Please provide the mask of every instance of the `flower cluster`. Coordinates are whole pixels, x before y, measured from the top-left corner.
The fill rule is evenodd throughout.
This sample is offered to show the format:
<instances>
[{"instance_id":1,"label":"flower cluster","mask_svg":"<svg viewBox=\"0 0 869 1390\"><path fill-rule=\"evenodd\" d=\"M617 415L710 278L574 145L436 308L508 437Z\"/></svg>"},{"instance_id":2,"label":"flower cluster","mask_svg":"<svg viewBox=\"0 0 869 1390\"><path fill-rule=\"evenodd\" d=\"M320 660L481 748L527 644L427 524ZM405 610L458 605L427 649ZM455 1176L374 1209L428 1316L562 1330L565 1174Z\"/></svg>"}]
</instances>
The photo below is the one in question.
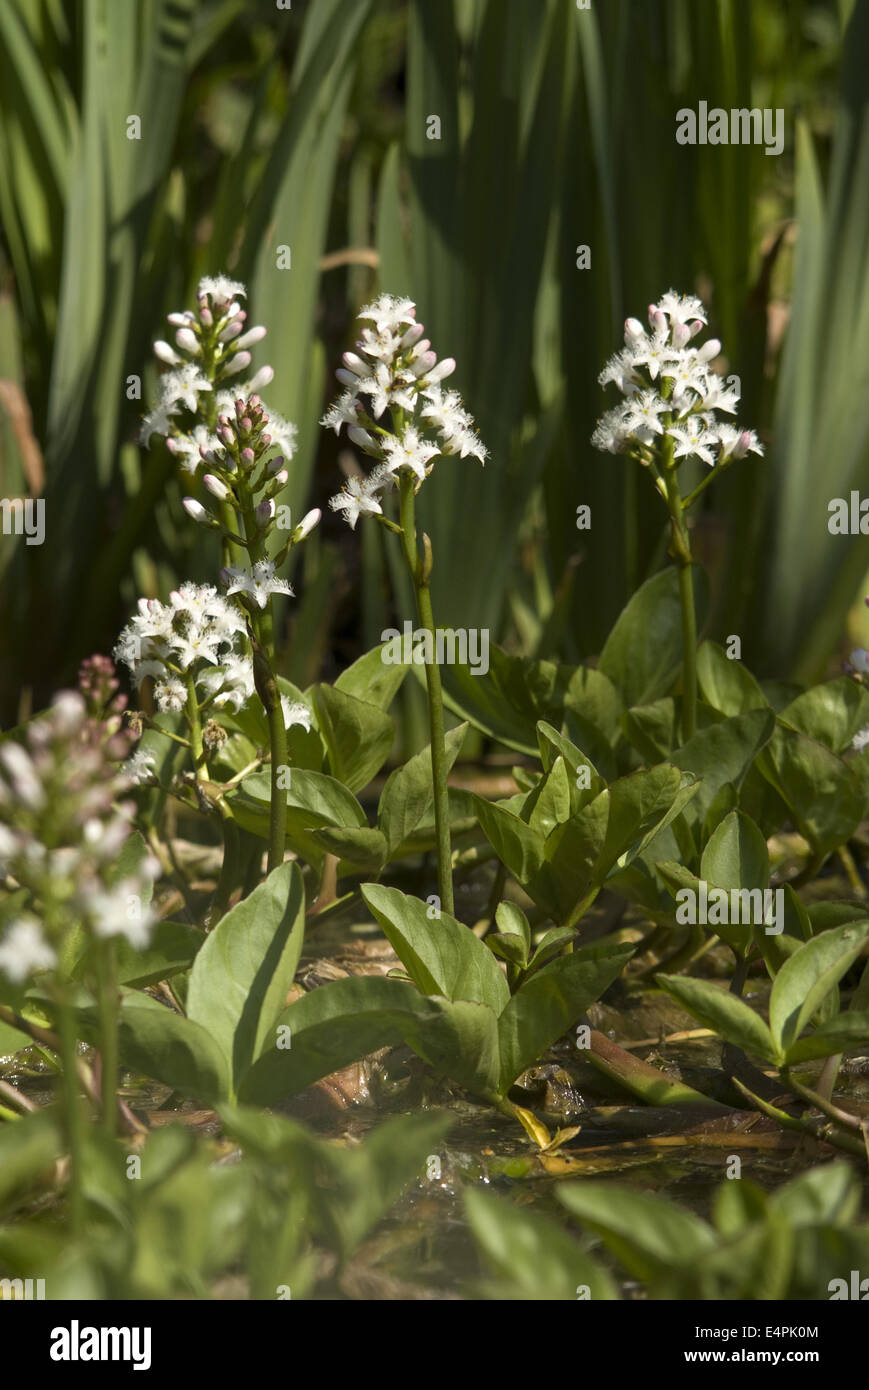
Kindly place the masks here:
<instances>
[{"instance_id":1,"label":"flower cluster","mask_svg":"<svg viewBox=\"0 0 869 1390\"><path fill-rule=\"evenodd\" d=\"M137 687L146 676L154 678L154 699L159 711L181 711L188 699L188 675L210 703L241 709L253 692L253 667L247 648L245 618L238 608L219 595L213 586L187 583L171 594L168 605L153 599L140 599L137 614L123 630L112 655L127 666Z\"/></svg>"},{"instance_id":2,"label":"flower cluster","mask_svg":"<svg viewBox=\"0 0 869 1390\"><path fill-rule=\"evenodd\" d=\"M160 395L154 409L144 417L140 438L146 445L154 433L167 437L167 445L188 471L195 472L199 464L199 449L220 447L213 434L203 424L186 431L177 419L183 408L194 414L200 413L201 398L210 394L214 403L206 413L216 413L231 403L238 391L230 392L222 384L246 371L252 359L248 349L264 337L267 330L260 325L243 331L247 315L238 301L246 296L246 286L223 275L201 279L198 287L196 312L187 310L170 314L167 321L175 328L174 346L162 339L153 344L156 357L171 369L160 377ZM241 391L247 396L273 380L272 368L264 367Z\"/></svg>"},{"instance_id":3,"label":"flower cluster","mask_svg":"<svg viewBox=\"0 0 869 1390\"><path fill-rule=\"evenodd\" d=\"M286 464L295 447L296 427L267 411L258 395L238 396L227 411L218 416L217 433L213 440L206 437L199 447L199 458L209 469L202 478L205 489L225 509L231 510L241 539L249 552L259 550L278 516L276 499L288 480ZM193 497L184 497L183 504L189 516L198 523L213 529L225 530L222 519ZM276 563L282 563L292 545L307 536L320 520L319 509L308 513L288 537ZM285 581L276 581L267 592L293 593ZM277 444L284 452L267 457ZM229 566L226 572L236 576L239 572ZM255 591L258 603L261 589Z\"/></svg>"},{"instance_id":4,"label":"flower cluster","mask_svg":"<svg viewBox=\"0 0 869 1390\"><path fill-rule=\"evenodd\" d=\"M625 346L608 361L599 378L601 385L614 384L626 399L601 417L591 438L595 447L609 453L625 453L647 464L665 441L669 439L674 459L696 457L711 467L725 465L750 453L764 453L755 432L718 419L716 412L735 413L740 397L710 365L721 352L721 343L713 338L698 346L695 340L708 320L700 299L670 291L648 310L649 331L637 319L629 318L624 325Z\"/></svg>"},{"instance_id":5,"label":"flower cluster","mask_svg":"<svg viewBox=\"0 0 869 1390\"><path fill-rule=\"evenodd\" d=\"M424 325L416 322L416 307L411 300L384 294L357 315L364 324L355 352L347 352L336 375L346 389L326 413L320 424L338 433L346 425L349 439L377 463L367 475L351 477L343 491L329 501L333 510L342 511L354 529L360 515L382 515L381 498L402 471L410 473L421 483L433 467L432 460L439 455L473 456L484 464L487 454L457 391L443 389L442 382L456 369L454 358L439 360L424 335ZM391 424L389 431L378 423L388 410Z\"/></svg>"},{"instance_id":6,"label":"flower cluster","mask_svg":"<svg viewBox=\"0 0 869 1390\"><path fill-rule=\"evenodd\" d=\"M9 925L0 942L0 970L15 983L56 964L60 939L71 924L80 921L92 938L123 936L139 949L147 946L154 917L146 904L159 866L149 856L120 881L110 872L130 832L134 803L122 799L132 784L119 761L129 750L129 737L121 731L119 714L103 722L89 716L85 698L79 692L63 691L55 699L50 709L30 722L23 740L7 739L0 748L0 855L5 873L30 894L31 907Z\"/></svg>"}]
</instances>

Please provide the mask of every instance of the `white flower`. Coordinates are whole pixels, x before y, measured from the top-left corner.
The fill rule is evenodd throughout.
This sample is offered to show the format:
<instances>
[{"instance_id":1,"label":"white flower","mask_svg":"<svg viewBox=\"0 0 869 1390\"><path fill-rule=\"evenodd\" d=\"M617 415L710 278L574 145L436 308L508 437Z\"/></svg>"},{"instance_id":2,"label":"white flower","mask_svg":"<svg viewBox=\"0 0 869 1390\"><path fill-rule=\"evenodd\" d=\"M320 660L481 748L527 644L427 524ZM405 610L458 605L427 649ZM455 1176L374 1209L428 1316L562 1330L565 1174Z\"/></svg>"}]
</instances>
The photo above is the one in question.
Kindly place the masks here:
<instances>
[{"instance_id":1,"label":"white flower","mask_svg":"<svg viewBox=\"0 0 869 1390\"><path fill-rule=\"evenodd\" d=\"M851 747L856 751L860 751L869 744L869 725L866 725L857 732L852 738Z\"/></svg>"},{"instance_id":2,"label":"white flower","mask_svg":"<svg viewBox=\"0 0 869 1390\"><path fill-rule=\"evenodd\" d=\"M400 298L387 294L382 294L379 298L363 308L358 314L358 318L373 321L378 333L395 330L414 323L416 311L415 303L408 298Z\"/></svg>"},{"instance_id":3,"label":"white flower","mask_svg":"<svg viewBox=\"0 0 869 1390\"><path fill-rule=\"evenodd\" d=\"M186 704L187 692L183 682L176 677L171 676L156 683L154 689L154 699L160 712L180 712Z\"/></svg>"},{"instance_id":4,"label":"white flower","mask_svg":"<svg viewBox=\"0 0 869 1390\"><path fill-rule=\"evenodd\" d=\"M360 411L362 407L357 397L352 390L347 390L332 404L320 421L321 426L334 429L336 435L340 432L341 424L354 425L358 424Z\"/></svg>"},{"instance_id":5,"label":"white flower","mask_svg":"<svg viewBox=\"0 0 869 1390\"><path fill-rule=\"evenodd\" d=\"M592 445L602 451L614 454L624 452L632 436L626 421L625 406L619 406L605 413L598 422L591 438Z\"/></svg>"},{"instance_id":6,"label":"white flower","mask_svg":"<svg viewBox=\"0 0 869 1390\"><path fill-rule=\"evenodd\" d=\"M695 320L705 324L707 320L707 315L704 307L699 298L689 295L681 295L671 290L662 296L655 307L661 312L667 314L672 324L685 324Z\"/></svg>"},{"instance_id":7,"label":"white flower","mask_svg":"<svg viewBox=\"0 0 869 1390\"><path fill-rule=\"evenodd\" d=\"M162 403L175 403L181 401L192 413L198 409L198 393L212 391L212 385L195 364L188 364L178 369L168 372L161 379Z\"/></svg>"},{"instance_id":8,"label":"white flower","mask_svg":"<svg viewBox=\"0 0 869 1390\"><path fill-rule=\"evenodd\" d=\"M182 469L194 475L203 462L200 450L204 449L220 458L225 454L224 445L217 435L210 432L204 424L197 424L190 433L168 437L167 447L179 461Z\"/></svg>"},{"instance_id":9,"label":"white flower","mask_svg":"<svg viewBox=\"0 0 869 1390\"><path fill-rule=\"evenodd\" d=\"M668 331L664 328L654 330L651 336L645 335L633 350L626 350L625 365L631 367L646 366L652 381L656 380L663 367L672 359L674 351L671 344Z\"/></svg>"},{"instance_id":10,"label":"white flower","mask_svg":"<svg viewBox=\"0 0 869 1390\"><path fill-rule=\"evenodd\" d=\"M286 420L276 412L265 406L268 419L266 431L271 437L272 446L276 446L287 461L291 460L295 452L298 433L298 427L293 423Z\"/></svg>"},{"instance_id":11,"label":"white flower","mask_svg":"<svg viewBox=\"0 0 869 1390\"><path fill-rule=\"evenodd\" d=\"M133 753L129 759L122 764L122 771L134 785L147 784L154 780L154 775L152 770L156 764L155 756L141 749Z\"/></svg>"},{"instance_id":12,"label":"white flower","mask_svg":"<svg viewBox=\"0 0 869 1390\"><path fill-rule=\"evenodd\" d=\"M255 687L252 662L249 657L232 654L222 660L221 665L215 668L204 669L197 678L197 685L207 696L212 696L215 704L220 707L228 705L238 712L253 695Z\"/></svg>"},{"instance_id":13,"label":"white flower","mask_svg":"<svg viewBox=\"0 0 869 1390\"><path fill-rule=\"evenodd\" d=\"M47 941L38 922L31 917L22 917L9 927L0 944L0 969L13 983L20 984L37 971L50 969L57 964L56 954Z\"/></svg>"},{"instance_id":14,"label":"white flower","mask_svg":"<svg viewBox=\"0 0 869 1390\"><path fill-rule=\"evenodd\" d=\"M157 403L153 409L144 416L140 430L139 442L147 447L153 434L158 434L164 437L168 435L171 428L172 417L178 413L177 403L163 398Z\"/></svg>"},{"instance_id":15,"label":"white flower","mask_svg":"<svg viewBox=\"0 0 869 1390\"><path fill-rule=\"evenodd\" d=\"M351 529L355 529L358 520L361 515L383 514L379 496L384 487L382 474L389 471L381 467L364 478L354 475L349 478L341 492L331 498L329 504L332 510L344 512Z\"/></svg>"},{"instance_id":16,"label":"white flower","mask_svg":"<svg viewBox=\"0 0 869 1390\"><path fill-rule=\"evenodd\" d=\"M644 442L649 442L649 436L663 433L663 425L658 417L669 409L668 404L654 391L641 391L630 397L625 408L625 426L629 432L636 435Z\"/></svg>"},{"instance_id":17,"label":"white flower","mask_svg":"<svg viewBox=\"0 0 869 1390\"><path fill-rule=\"evenodd\" d=\"M410 426L405 431L401 439L391 436L383 440L383 446L386 467L392 472L396 472L403 468L408 468L421 480L425 479L427 465L431 459L439 454L439 448L422 437L414 426Z\"/></svg>"},{"instance_id":18,"label":"white flower","mask_svg":"<svg viewBox=\"0 0 869 1390\"><path fill-rule=\"evenodd\" d=\"M850 653L850 664L854 671L863 674L869 674L869 652L865 649L856 649Z\"/></svg>"},{"instance_id":19,"label":"white flower","mask_svg":"<svg viewBox=\"0 0 869 1390\"><path fill-rule=\"evenodd\" d=\"M281 704L285 727L288 729L295 725L299 725L310 731L312 724L312 717L310 711L304 703L291 701L289 696L281 694Z\"/></svg>"},{"instance_id":20,"label":"white flower","mask_svg":"<svg viewBox=\"0 0 869 1390\"><path fill-rule=\"evenodd\" d=\"M242 593L249 595L260 608L264 609L271 594L278 593L293 596L293 590L286 580L274 578L275 564L268 559L255 563L250 574L244 569L228 566L224 574L230 581L227 587L227 595Z\"/></svg>"},{"instance_id":21,"label":"white flower","mask_svg":"<svg viewBox=\"0 0 869 1390\"><path fill-rule=\"evenodd\" d=\"M684 427L673 427L667 432L676 442L674 457L696 456L711 467L716 462L712 447L717 441L717 436L706 428L700 420L689 420Z\"/></svg>"},{"instance_id":22,"label":"white flower","mask_svg":"<svg viewBox=\"0 0 869 1390\"><path fill-rule=\"evenodd\" d=\"M199 282L197 292L198 297L209 296L215 304L228 305L239 296L247 297L246 287L242 282L234 281L224 275L220 275L212 277L203 277Z\"/></svg>"},{"instance_id":23,"label":"white flower","mask_svg":"<svg viewBox=\"0 0 869 1390\"><path fill-rule=\"evenodd\" d=\"M124 936L134 948L141 950L148 946L156 916L150 907L142 901L143 881L138 878L125 878L108 889L98 888L88 888L83 892L84 904L91 927L95 935L104 939L116 936ZM145 869L153 869L153 864L146 864ZM151 872L146 876L153 878L155 873Z\"/></svg>"}]
</instances>

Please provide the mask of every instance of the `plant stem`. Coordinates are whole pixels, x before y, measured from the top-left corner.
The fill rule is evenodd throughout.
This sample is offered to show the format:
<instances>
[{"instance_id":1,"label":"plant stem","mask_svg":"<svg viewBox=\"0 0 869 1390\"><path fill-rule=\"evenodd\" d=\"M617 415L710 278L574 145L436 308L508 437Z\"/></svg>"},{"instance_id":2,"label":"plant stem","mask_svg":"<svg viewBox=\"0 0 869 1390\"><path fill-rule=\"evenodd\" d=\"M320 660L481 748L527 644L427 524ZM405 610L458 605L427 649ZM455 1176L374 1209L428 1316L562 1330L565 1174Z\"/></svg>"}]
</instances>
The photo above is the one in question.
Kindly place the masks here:
<instances>
[{"instance_id":1,"label":"plant stem","mask_svg":"<svg viewBox=\"0 0 869 1390\"><path fill-rule=\"evenodd\" d=\"M102 1127L105 1133L113 1139L116 1134L117 1110L118 1051L117 1027L118 1017L118 1001L115 942L110 938L98 943L98 970L101 1072Z\"/></svg>"},{"instance_id":2,"label":"plant stem","mask_svg":"<svg viewBox=\"0 0 869 1390\"><path fill-rule=\"evenodd\" d=\"M252 642L255 686L265 709L269 730L271 760L270 767L270 815L268 860L267 867L269 873L283 862L286 846L287 805L285 791L279 780L287 763L287 737L279 689L272 665L273 646L271 612L267 607L260 621L252 621Z\"/></svg>"},{"instance_id":3,"label":"plant stem","mask_svg":"<svg viewBox=\"0 0 869 1390\"><path fill-rule=\"evenodd\" d=\"M430 591L431 549L428 537L424 536L425 558L422 562L418 552L415 518L414 477L403 472L400 476L400 512L403 548L415 593L418 616L421 626L430 634L432 646L432 660L425 664L429 711L430 741L438 865L438 880L441 909L453 916L454 910L447 775L442 688L436 648L436 635Z\"/></svg>"},{"instance_id":4,"label":"plant stem","mask_svg":"<svg viewBox=\"0 0 869 1390\"><path fill-rule=\"evenodd\" d=\"M661 447L660 462L665 491L665 498L671 521L671 553L677 564L682 624L683 654L683 699L682 726L683 742L687 742L694 734L696 727L697 684L696 675L696 656L697 634L692 575L692 559L690 539L677 477L673 438L665 433ZM670 424L670 415L664 418L665 425Z\"/></svg>"},{"instance_id":5,"label":"plant stem","mask_svg":"<svg viewBox=\"0 0 869 1390\"><path fill-rule=\"evenodd\" d=\"M77 1075L77 1044L73 1011L66 997L62 995L59 1001L58 1015L61 1063L60 1085L70 1163L69 1184L69 1205L71 1233L74 1239L82 1233L84 1221L84 1199L82 1185L83 1159L83 1127Z\"/></svg>"},{"instance_id":6,"label":"plant stem","mask_svg":"<svg viewBox=\"0 0 869 1390\"><path fill-rule=\"evenodd\" d=\"M186 677L187 689L187 702L186 709L190 730L190 744L193 755L195 775L198 781L205 781L210 780L204 749L202 735L202 728L192 670L188 670Z\"/></svg>"}]
</instances>

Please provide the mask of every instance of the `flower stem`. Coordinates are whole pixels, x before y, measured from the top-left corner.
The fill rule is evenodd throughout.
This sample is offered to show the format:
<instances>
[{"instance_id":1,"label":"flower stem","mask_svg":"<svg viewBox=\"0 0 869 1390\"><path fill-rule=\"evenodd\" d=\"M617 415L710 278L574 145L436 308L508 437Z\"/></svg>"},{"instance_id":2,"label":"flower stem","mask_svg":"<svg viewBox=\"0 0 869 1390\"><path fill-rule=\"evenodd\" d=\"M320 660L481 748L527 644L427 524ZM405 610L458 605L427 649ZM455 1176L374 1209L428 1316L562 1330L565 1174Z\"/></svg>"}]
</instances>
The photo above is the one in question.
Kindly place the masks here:
<instances>
[{"instance_id":1,"label":"flower stem","mask_svg":"<svg viewBox=\"0 0 869 1390\"><path fill-rule=\"evenodd\" d=\"M111 1138L115 1138L117 1114L118 1043L117 1035L118 1003L115 944L111 938L98 943L98 968L100 1035L102 1121L103 1130Z\"/></svg>"},{"instance_id":2,"label":"flower stem","mask_svg":"<svg viewBox=\"0 0 869 1390\"><path fill-rule=\"evenodd\" d=\"M697 634L692 572L693 562L689 532L683 511L683 505L676 475L672 438L667 434L661 447L661 471L665 480L666 499L671 521L671 552L677 564L682 630L683 662L683 694L682 727L683 742L687 742L695 734L697 695L696 659Z\"/></svg>"},{"instance_id":3,"label":"flower stem","mask_svg":"<svg viewBox=\"0 0 869 1390\"><path fill-rule=\"evenodd\" d=\"M269 730L271 760L270 767L270 813L268 867L269 873L283 862L286 848L286 833L287 811L285 790L280 784L282 770L287 764L287 737L279 689L272 665L273 645L271 610L267 607L260 620L252 623L252 643L255 686L265 709Z\"/></svg>"},{"instance_id":4,"label":"flower stem","mask_svg":"<svg viewBox=\"0 0 869 1390\"><path fill-rule=\"evenodd\" d=\"M84 1222L84 1196L82 1186L83 1160L83 1126L78 1084L77 1044L73 1011L65 995L60 998L58 1014L61 1064L60 1084L69 1158L69 1208L71 1233L74 1239L82 1233Z\"/></svg>"},{"instance_id":5,"label":"flower stem","mask_svg":"<svg viewBox=\"0 0 869 1390\"><path fill-rule=\"evenodd\" d=\"M193 754L195 774L197 781L205 781L210 779L203 743L201 721L192 670L188 670L186 677L188 695L187 699L186 710L190 731L190 744Z\"/></svg>"},{"instance_id":6,"label":"flower stem","mask_svg":"<svg viewBox=\"0 0 869 1390\"><path fill-rule=\"evenodd\" d=\"M442 687L439 668L436 658L436 635L430 591L431 549L428 537L424 536L425 558L421 560L418 551L415 518L414 478L403 473L400 477L400 512L403 547L415 593L418 616L421 625L431 636L432 660L425 665L429 711L430 741L438 864L438 882L441 909L453 916L454 907L451 865L451 850Z\"/></svg>"}]
</instances>

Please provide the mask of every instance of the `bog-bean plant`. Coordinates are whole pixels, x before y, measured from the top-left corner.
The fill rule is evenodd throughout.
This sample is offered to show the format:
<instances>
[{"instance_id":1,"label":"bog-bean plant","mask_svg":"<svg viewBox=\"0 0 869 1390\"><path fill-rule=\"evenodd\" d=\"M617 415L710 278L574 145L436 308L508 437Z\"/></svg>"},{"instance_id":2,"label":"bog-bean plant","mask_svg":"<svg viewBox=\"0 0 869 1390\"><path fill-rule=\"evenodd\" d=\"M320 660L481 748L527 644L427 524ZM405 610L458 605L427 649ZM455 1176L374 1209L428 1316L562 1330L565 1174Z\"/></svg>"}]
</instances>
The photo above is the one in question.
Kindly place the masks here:
<instances>
[{"instance_id":1,"label":"bog-bean plant","mask_svg":"<svg viewBox=\"0 0 869 1390\"><path fill-rule=\"evenodd\" d=\"M691 508L731 466L762 467L756 432L732 422L739 393L715 368L723 353L697 297L670 292L636 320L599 378L622 398L601 416L592 444L644 471L663 502L669 559L635 591L594 661L574 666L519 657L493 645L487 672L438 665L431 575L451 562L417 526L417 496L434 469L495 467L458 392L445 384L461 366L435 354L411 299L384 293L360 310L358 340L337 371L342 390L319 424L346 439L345 478L330 506L357 534L377 526L406 578L391 601L411 593L424 643L402 664L375 646L330 682L298 689L281 674L276 636L293 604L296 553L324 519L316 508L296 519L283 502L299 431L266 403L271 368L247 375L265 327L248 327L245 285L220 274L201 279L194 307L170 314L171 335L154 346L163 370L141 441L169 450L186 494L176 520L200 540L207 571L165 594L141 596L110 653L84 661L77 686L0 738L0 1051L11 1058L0 1081L0 1267L11 1279L48 1272L52 1297L366 1296L359 1251L407 1188L433 1179L461 1185L480 1267L462 1289L468 1297L617 1297L627 1277L653 1297L829 1297L830 1282L869 1259L869 1231L857 1221L866 1121L836 1085L869 1037L869 914L851 843L869 803L869 657L856 651L846 674L807 690L754 678L731 641L700 640L707 590L692 548ZM594 1180L558 1182L558 1198L585 1235L583 1244L554 1221L483 1190L480 1178L583 1177L581 1126L534 1099L534 1075L557 1064L581 1067L581 1083L713 1144L755 1122L771 1146L800 1141L816 1163L770 1197L753 1181L722 1182L708 1223L669 1199ZM707 1046L707 1066L683 1075L619 1040L611 1019L649 984ZM398 1112L348 1148L321 1137L298 1118L326 1080L367 1059L371 1095ZM388 968L323 979L300 965L342 923L379 940ZM455 774L468 731L514 753L510 795L462 786ZM506 1129L512 1153L470 1163L450 1154L446 1141L461 1101ZM382 775L394 750L394 701L406 679L424 682L430 743ZM487 908L472 921L457 886L483 886ZM846 890L814 891L832 866L845 872ZM54 1083L55 1100L35 1106L28 1090ZM220 1137L195 1134L204 1110ZM693 486L683 479L698 461L707 470Z\"/></svg>"}]
</instances>

